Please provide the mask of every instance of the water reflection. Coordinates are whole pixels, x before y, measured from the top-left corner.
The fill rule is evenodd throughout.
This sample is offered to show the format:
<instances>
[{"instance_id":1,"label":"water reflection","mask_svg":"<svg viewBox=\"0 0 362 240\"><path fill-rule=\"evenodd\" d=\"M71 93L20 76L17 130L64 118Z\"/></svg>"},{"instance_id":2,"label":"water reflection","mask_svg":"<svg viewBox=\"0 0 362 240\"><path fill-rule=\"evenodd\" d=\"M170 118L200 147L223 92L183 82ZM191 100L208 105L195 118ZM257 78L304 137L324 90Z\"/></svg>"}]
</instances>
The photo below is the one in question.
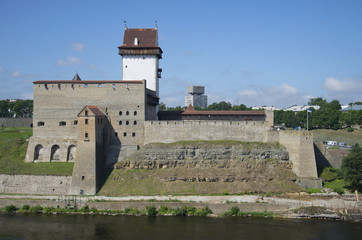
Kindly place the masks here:
<instances>
[{"instance_id":1,"label":"water reflection","mask_svg":"<svg viewBox=\"0 0 362 240\"><path fill-rule=\"evenodd\" d=\"M311 221L299 220L262 219L240 218L219 218L197 217L145 217L123 216L66 215L24 214L25 215L18 214L16 215L0 215L0 239L49 239L53 240L62 239L125 239L129 240L136 239L171 239L175 240L182 239L269 239L273 240L292 239L359 239L362 232L362 223L348 223L328 221L312 220Z\"/></svg>"}]
</instances>

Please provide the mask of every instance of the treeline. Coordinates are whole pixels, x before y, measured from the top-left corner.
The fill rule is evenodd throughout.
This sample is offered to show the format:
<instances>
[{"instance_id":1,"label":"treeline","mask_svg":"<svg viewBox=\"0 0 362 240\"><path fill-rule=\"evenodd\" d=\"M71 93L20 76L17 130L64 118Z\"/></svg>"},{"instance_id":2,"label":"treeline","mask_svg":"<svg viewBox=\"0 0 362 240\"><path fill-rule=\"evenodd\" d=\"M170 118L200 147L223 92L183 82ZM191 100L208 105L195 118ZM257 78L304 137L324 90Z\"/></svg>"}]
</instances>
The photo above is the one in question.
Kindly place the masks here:
<instances>
[{"instance_id":1,"label":"treeline","mask_svg":"<svg viewBox=\"0 0 362 240\"><path fill-rule=\"evenodd\" d=\"M252 110L250 106L249 109L247 106L243 104L237 105L233 105L229 102L222 101L220 102L215 102L209 105L207 108L203 109L197 106L196 105L195 110L202 111L247 111ZM186 107L177 106L175 107L165 107L167 106L163 103L160 103L159 108L160 111L181 111L185 110Z\"/></svg>"},{"instance_id":2,"label":"treeline","mask_svg":"<svg viewBox=\"0 0 362 240\"><path fill-rule=\"evenodd\" d=\"M328 103L325 99L319 98L315 98L310 101L307 105L318 105L320 108L317 110L313 108L309 108L312 112L309 115L309 129L333 129L335 130L343 128L348 128L356 124L362 124L362 110L357 111L351 110L347 112L341 112L341 106L338 100L334 100ZM285 124L286 127L290 127L294 128L299 126L303 128L307 128L307 111L301 111L296 113L292 111L286 111L280 110L274 112L275 125Z\"/></svg>"},{"instance_id":3,"label":"treeline","mask_svg":"<svg viewBox=\"0 0 362 240\"><path fill-rule=\"evenodd\" d=\"M33 112L33 100L18 100L14 102L12 102L5 100L1 100L0 103L0 117L31 117Z\"/></svg>"}]
</instances>

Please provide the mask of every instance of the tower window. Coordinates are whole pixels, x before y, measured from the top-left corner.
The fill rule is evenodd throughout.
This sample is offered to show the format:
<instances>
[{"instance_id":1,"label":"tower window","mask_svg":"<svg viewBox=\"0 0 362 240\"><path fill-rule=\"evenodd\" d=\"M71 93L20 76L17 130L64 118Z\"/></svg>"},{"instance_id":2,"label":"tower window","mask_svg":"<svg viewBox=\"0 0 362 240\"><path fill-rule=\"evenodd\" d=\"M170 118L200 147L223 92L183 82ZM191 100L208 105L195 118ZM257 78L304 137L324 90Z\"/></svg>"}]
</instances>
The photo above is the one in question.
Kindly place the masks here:
<instances>
[{"instance_id":1,"label":"tower window","mask_svg":"<svg viewBox=\"0 0 362 240\"><path fill-rule=\"evenodd\" d=\"M88 119L85 119L85 125L88 125Z\"/></svg>"},{"instance_id":2,"label":"tower window","mask_svg":"<svg viewBox=\"0 0 362 240\"><path fill-rule=\"evenodd\" d=\"M83 177L80 179L84 180L85 178L85 176L81 176Z\"/></svg>"},{"instance_id":3,"label":"tower window","mask_svg":"<svg viewBox=\"0 0 362 240\"><path fill-rule=\"evenodd\" d=\"M129 121L126 121L126 125L129 125Z\"/></svg>"},{"instance_id":4,"label":"tower window","mask_svg":"<svg viewBox=\"0 0 362 240\"><path fill-rule=\"evenodd\" d=\"M124 131L123 136L126 137L127 135L126 131L125 133Z\"/></svg>"},{"instance_id":5,"label":"tower window","mask_svg":"<svg viewBox=\"0 0 362 240\"><path fill-rule=\"evenodd\" d=\"M78 121L76 120L74 120L73 124L76 125L78 124Z\"/></svg>"},{"instance_id":6,"label":"tower window","mask_svg":"<svg viewBox=\"0 0 362 240\"><path fill-rule=\"evenodd\" d=\"M61 89L61 84L58 84L58 88Z\"/></svg>"},{"instance_id":7,"label":"tower window","mask_svg":"<svg viewBox=\"0 0 362 240\"><path fill-rule=\"evenodd\" d=\"M134 125L137 125L137 121L134 121Z\"/></svg>"},{"instance_id":8,"label":"tower window","mask_svg":"<svg viewBox=\"0 0 362 240\"><path fill-rule=\"evenodd\" d=\"M132 137L135 137L136 135L134 131L132 134Z\"/></svg>"},{"instance_id":9,"label":"tower window","mask_svg":"<svg viewBox=\"0 0 362 240\"><path fill-rule=\"evenodd\" d=\"M66 122L65 121L61 121L60 123L59 121L59 126L66 126Z\"/></svg>"},{"instance_id":10,"label":"tower window","mask_svg":"<svg viewBox=\"0 0 362 240\"><path fill-rule=\"evenodd\" d=\"M119 125L122 125L122 121L119 121Z\"/></svg>"},{"instance_id":11,"label":"tower window","mask_svg":"<svg viewBox=\"0 0 362 240\"><path fill-rule=\"evenodd\" d=\"M45 123L41 121L37 123L37 126L44 126L45 124Z\"/></svg>"},{"instance_id":12,"label":"tower window","mask_svg":"<svg viewBox=\"0 0 362 240\"><path fill-rule=\"evenodd\" d=\"M129 111L126 111L126 115L128 116L129 115Z\"/></svg>"},{"instance_id":13,"label":"tower window","mask_svg":"<svg viewBox=\"0 0 362 240\"><path fill-rule=\"evenodd\" d=\"M85 114L85 116L88 116L88 111L86 109Z\"/></svg>"},{"instance_id":14,"label":"tower window","mask_svg":"<svg viewBox=\"0 0 362 240\"><path fill-rule=\"evenodd\" d=\"M89 133L85 132L85 138L88 138L88 134Z\"/></svg>"},{"instance_id":15,"label":"tower window","mask_svg":"<svg viewBox=\"0 0 362 240\"><path fill-rule=\"evenodd\" d=\"M119 111L119 115L121 116L122 115L122 111Z\"/></svg>"},{"instance_id":16,"label":"tower window","mask_svg":"<svg viewBox=\"0 0 362 240\"><path fill-rule=\"evenodd\" d=\"M137 115L137 111L134 111L134 116L136 116Z\"/></svg>"},{"instance_id":17,"label":"tower window","mask_svg":"<svg viewBox=\"0 0 362 240\"><path fill-rule=\"evenodd\" d=\"M119 136L118 135L117 131L116 133L115 131L115 137Z\"/></svg>"}]
</instances>

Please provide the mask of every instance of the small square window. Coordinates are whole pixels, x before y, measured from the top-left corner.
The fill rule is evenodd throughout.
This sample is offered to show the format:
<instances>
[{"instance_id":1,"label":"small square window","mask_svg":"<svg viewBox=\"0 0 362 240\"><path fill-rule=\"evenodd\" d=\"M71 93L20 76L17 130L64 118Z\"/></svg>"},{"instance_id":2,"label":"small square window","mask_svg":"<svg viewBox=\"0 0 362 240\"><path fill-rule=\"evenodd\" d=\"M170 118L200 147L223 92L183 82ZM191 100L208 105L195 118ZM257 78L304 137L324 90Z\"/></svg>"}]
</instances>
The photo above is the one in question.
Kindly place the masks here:
<instances>
[{"instance_id":1,"label":"small square window","mask_svg":"<svg viewBox=\"0 0 362 240\"><path fill-rule=\"evenodd\" d=\"M126 111L126 115L128 116L129 115L129 111Z\"/></svg>"},{"instance_id":2,"label":"small square window","mask_svg":"<svg viewBox=\"0 0 362 240\"><path fill-rule=\"evenodd\" d=\"M137 125L137 121L134 121L134 125Z\"/></svg>"},{"instance_id":3,"label":"small square window","mask_svg":"<svg viewBox=\"0 0 362 240\"><path fill-rule=\"evenodd\" d=\"M137 111L134 111L134 116L136 116L137 115Z\"/></svg>"},{"instance_id":4,"label":"small square window","mask_svg":"<svg viewBox=\"0 0 362 240\"><path fill-rule=\"evenodd\" d=\"M132 137L135 137L136 135L134 131L132 134Z\"/></svg>"},{"instance_id":5,"label":"small square window","mask_svg":"<svg viewBox=\"0 0 362 240\"><path fill-rule=\"evenodd\" d=\"M122 115L122 111L119 111L119 115L121 116Z\"/></svg>"},{"instance_id":6,"label":"small square window","mask_svg":"<svg viewBox=\"0 0 362 240\"><path fill-rule=\"evenodd\" d=\"M126 125L129 125L129 121L126 121Z\"/></svg>"},{"instance_id":7,"label":"small square window","mask_svg":"<svg viewBox=\"0 0 362 240\"><path fill-rule=\"evenodd\" d=\"M88 138L88 134L89 133L85 132L85 138Z\"/></svg>"},{"instance_id":8,"label":"small square window","mask_svg":"<svg viewBox=\"0 0 362 240\"><path fill-rule=\"evenodd\" d=\"M119 125L122 125L122 121L119 121Z\"/></svg>"},{"instance_id":9,"label":"small square window","mask_svg":"<svg viewBox=\"0 0 362 240\"><path fill-rule=\"evenodd\" d=\"M126 137L127 135L126 131L125 133L124 131L123 136Z\"/></svg>"}]
</instances>

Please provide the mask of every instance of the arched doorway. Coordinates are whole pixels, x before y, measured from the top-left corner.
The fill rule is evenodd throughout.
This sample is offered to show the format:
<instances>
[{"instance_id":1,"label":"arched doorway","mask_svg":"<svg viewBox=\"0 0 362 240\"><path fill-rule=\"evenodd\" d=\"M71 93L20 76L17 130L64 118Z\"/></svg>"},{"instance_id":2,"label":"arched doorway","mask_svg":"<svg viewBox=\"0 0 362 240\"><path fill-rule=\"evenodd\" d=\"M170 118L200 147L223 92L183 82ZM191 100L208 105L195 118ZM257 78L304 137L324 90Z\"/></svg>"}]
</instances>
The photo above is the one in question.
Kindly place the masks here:
<instances>
[{"instance_id":1,"label":"arched doorway","mask_svg":"<svg viewBox=\"0 0 362 240\"><path fill-rule=\"evenodd\" d=\"M67 161L72 162L74 162L76 155L76 146L72 145L70 145L68 149L67 156Z\"/></svg>"},{"instance_id":2,"label":"arched doorway","mask_svg":"<svg viewBox=\"0 0 362 240\"><path fill-rule=\"evenodd\" d=\"M59 161L60 157L60 147L57 145L53 145L51 149L51 154L50 161Z\"/></svg>"},{"instance_id":3,"label":"arched doorway","mask_svg":"<svg viewBox=\"0 0 362 240\"><path fill-rule=\"evenodd\" d=\"M43 158L44 149L42 145L38 144L38 146L37 144L34 150L34 161L41 161Z\"/></svg>"}]
</instances>

